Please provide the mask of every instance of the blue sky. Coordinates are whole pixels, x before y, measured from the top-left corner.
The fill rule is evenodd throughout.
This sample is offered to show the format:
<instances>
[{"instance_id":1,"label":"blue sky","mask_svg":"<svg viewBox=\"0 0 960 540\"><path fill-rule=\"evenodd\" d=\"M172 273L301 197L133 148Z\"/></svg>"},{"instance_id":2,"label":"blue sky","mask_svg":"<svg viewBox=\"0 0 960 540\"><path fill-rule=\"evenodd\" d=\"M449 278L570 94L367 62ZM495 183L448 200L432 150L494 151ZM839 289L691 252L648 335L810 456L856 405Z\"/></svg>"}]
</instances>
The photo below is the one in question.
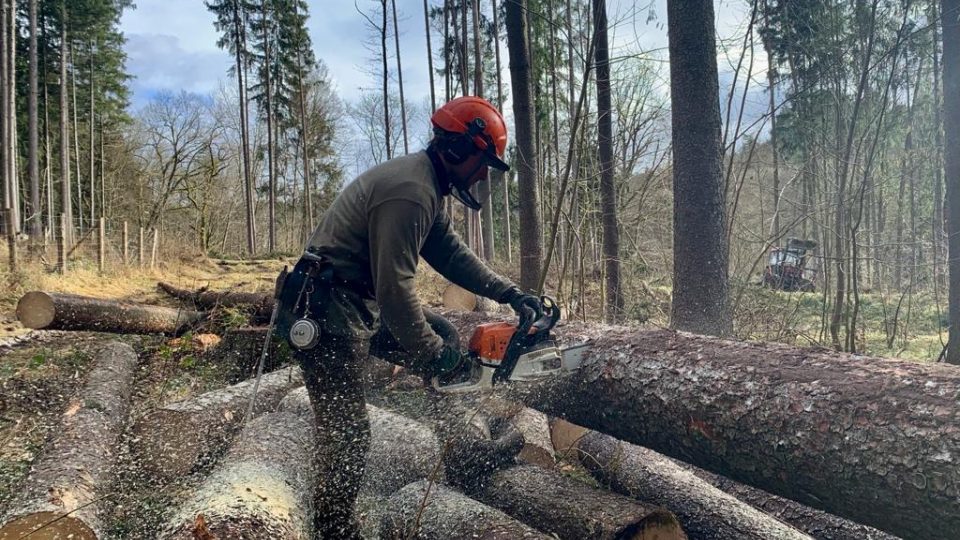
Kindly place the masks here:
<instances>
[{"instance_id":1,"label":"blue sky","mask_svg":"<svg viewBox=\"0 0 960 540\"><path fill-rule=\"evenodd\" d=\"M138 109L158 91L165 90L211 93L217 89L231 63L229 55L216 47L217 33L213 27L213 18L201 0L139 0L136 9L125 11L120 26L127 38L128 69L135 78L133 82L133 106ZM352 0L309 0L310 12L309 29L316 54L326 63L343 99L351 102L361 88L374 87L377 83L366 70L371 54L362 46L368 31ZM660 57L666 58L666 15L665 0L647 1L610 0L608 9L612 30L613 55L628 49L654 50ZM419 101L429 95L423 28L422 0L396 0L400 19L405 88L409 100ZM722 37L736 34L745 16L745 3L741 0L717 0L718 33ZM361 9L369 10L379 3L372 0L356 0ZM439 0L430 0L431 5L439 4ZM725 70L722 58L720 69Z\"/></svg>"}]
</instances>

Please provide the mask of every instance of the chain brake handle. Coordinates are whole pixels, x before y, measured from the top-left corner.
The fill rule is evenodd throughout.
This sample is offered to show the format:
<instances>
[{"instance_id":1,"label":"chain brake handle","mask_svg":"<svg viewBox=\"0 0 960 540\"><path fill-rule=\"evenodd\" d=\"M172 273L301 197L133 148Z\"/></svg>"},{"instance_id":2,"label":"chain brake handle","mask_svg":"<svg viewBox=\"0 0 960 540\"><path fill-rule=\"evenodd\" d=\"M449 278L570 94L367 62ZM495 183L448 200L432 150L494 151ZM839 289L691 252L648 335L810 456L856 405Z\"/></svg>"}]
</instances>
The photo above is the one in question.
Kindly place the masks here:
<instances>
[{"instance_id":1,"label":"chain brake handle","mask_svg":"<svg viewBox=\"0 0 960 540\"><path fill-rule=\"evenodd\" d=\"M560 319L560 310L555 300L551 296L543 295L540 299L542 315L535 320L522 323L518 326L517 333L524 335L536 335L548 332L553 329Z\"/></svg>"}]
</instances>

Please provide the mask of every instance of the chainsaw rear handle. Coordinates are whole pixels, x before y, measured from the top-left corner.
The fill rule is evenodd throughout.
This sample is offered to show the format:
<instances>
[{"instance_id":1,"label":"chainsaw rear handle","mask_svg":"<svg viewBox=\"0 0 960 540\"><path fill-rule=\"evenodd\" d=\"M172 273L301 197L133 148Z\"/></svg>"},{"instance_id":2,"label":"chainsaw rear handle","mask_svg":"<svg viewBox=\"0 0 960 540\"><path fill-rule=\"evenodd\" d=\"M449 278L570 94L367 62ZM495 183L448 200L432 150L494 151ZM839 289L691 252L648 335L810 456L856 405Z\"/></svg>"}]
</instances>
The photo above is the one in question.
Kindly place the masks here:
<instances>
[{"instance_id":1,"label":"chainsaw rear handle","mask_svg":"<svg viewBox=\"0 0 960 540\"><path fill-rule=\"evenodd\" d=\"M560 319L560 310L555 300L551 296L543 295L540 299L542 315L535 320L525 321L522 318L517 328L517 333L522 335L531 334L538 334L552 330Z\"/></svg>"}]
</instances>

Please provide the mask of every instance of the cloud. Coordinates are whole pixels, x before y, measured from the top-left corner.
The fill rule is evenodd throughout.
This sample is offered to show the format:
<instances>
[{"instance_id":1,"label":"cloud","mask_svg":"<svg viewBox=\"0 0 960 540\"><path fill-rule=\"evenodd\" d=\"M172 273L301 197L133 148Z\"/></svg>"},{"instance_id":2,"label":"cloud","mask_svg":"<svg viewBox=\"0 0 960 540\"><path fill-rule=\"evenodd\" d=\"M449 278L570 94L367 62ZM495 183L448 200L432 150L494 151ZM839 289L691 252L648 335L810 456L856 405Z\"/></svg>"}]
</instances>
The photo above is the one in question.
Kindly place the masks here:
<instances>
[{"instance_id":1,"label":"cloud","mask_svg":"<svg viewBox=\"0 0 960 540\"><path fill-rule=\"evenodd\" d=\"M177 36L165 34L131 33L126 35L127 41L125 48L128 55L127 69L135 78L132 84L134 109L141 106L159 91L165 90L176 91L183 90L203 94L212 93L218 86L220 80L224 78L231 63L229 55L224 51L205 49L185 49Z\"/></svg>"}]
</instances>

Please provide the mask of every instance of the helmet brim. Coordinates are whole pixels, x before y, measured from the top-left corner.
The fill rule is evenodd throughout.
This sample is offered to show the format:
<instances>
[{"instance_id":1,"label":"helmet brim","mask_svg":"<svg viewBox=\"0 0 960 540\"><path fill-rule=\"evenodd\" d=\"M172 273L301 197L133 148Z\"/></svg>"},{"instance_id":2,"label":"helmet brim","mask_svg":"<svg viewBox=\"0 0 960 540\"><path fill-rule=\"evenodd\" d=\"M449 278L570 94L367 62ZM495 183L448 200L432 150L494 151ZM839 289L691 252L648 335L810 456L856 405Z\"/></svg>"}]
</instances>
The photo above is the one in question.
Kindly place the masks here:
<instances>
[{"instance_id":1,"label":"helmet brim","mask_svg":"<svg viewBox=\"0 0 960 540\"><path fill-rule=\"evenodd\" d=\"M505 172L510 170L510 166L497 156L494 152L488 150L483 152L485 158L488 165L493 168Z\"/></svg>"}]
</instances>

